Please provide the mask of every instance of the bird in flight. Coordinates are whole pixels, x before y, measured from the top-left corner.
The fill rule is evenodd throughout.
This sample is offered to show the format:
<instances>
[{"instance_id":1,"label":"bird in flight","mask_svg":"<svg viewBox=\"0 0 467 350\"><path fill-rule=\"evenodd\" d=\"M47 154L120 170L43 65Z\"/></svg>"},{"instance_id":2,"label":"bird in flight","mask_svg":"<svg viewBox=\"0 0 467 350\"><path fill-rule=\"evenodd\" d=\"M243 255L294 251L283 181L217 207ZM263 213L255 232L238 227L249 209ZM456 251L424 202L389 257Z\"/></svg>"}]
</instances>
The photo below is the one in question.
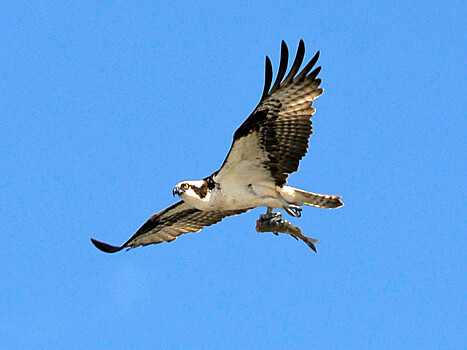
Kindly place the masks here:
<instances>
[{"instance_id":1,"label":"bird in flight","mask_svg":"<svg viewBox=\"0 0 467 350\"><path fill-rule=\"evenodd\" d=\"M299 73L305 53L305 45L301 39L293 65L285 77L289 55L286 43L282 40L280 64L276 79L271 87L273 73L270 59L266 55L265 82L263 92L259 103L250 115L234 133L232 145L220 169L203 179L182 181L173 188L173 195L179 197L180 201L151 216L133 236L121 246L113 246L91 238L93 244L103 252L112 253L128 248L173 241L182 234L199 231L203 228L214 224L226 217L241 214L257 207L268 207L268 213L272 213L271 208L280 209L295 217L300 217L303 205L321 208L337 208L343 205L339 196L313 193L286 185L288 176L298 170L300 160L305 156L308 146L308 140L312 132L311 116L316 112L312 106L314 99L320 96L324 90L320 87L321 79L317 78L321 67L313 68L319 58L319 50Z\"/></svg>"}]
</instances>

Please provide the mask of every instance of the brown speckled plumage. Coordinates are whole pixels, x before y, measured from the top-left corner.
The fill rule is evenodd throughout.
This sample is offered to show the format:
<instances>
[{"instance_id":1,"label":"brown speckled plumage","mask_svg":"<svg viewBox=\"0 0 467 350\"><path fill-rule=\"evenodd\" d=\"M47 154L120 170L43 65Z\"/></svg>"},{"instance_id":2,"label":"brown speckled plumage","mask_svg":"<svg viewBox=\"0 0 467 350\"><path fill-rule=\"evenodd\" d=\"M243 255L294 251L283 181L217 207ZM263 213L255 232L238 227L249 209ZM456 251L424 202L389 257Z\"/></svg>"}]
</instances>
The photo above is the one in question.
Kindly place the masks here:
<instances>
[{"instance_id":1,"label":"brown speckled plumage","mask_svg":"<svg viewBox=\"0 0 467 350\"><path fill-rule=\"evenodd\" d=\"M272 69L270 61L266 56L266 71L265 84L261 101L252 113L239 128L235 133L233 147L236 140L255 132L260 135L261 145L267 153L269 159L266 164L277 184L284 184L289 174L298 170L300 160L305 156L308 146L308 140L312 132L312 125L311 118L315 111L312 106L313 100L321 95L323 91L319 86L322 80L316 78L321 68L319 66L310 73L319 56L319 51L297 76L297 74L305 53L304 42L300 41L295 60L287 77L282 81L287 68L288 52L286 44L282 41L280 68L273 87L269 89L272 79Z\"/></svg>"}]
</instances>

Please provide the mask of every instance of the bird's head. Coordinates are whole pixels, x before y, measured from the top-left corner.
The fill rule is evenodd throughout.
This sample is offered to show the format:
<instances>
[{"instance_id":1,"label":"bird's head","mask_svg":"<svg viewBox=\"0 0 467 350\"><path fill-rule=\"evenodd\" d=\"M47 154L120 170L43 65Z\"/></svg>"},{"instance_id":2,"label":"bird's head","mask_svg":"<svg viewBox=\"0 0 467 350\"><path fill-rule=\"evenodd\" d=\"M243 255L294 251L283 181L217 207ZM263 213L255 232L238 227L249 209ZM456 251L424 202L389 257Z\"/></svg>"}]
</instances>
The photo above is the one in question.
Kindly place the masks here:
<instances>
[{"instance_id":1,"label":"bird's head","mask_svg":"<svg viewBox=\"0 0 467 350\"><path fill-rule=\"evenodd\" d=\"M200 200L205 200L208 195L209 190L206 180L197 180L195 181L184 181L179 183L174 187L173 192L173 196L177 195L183 200L189 202L193 200L199 201Z\"/></svg>"}]
</instances>

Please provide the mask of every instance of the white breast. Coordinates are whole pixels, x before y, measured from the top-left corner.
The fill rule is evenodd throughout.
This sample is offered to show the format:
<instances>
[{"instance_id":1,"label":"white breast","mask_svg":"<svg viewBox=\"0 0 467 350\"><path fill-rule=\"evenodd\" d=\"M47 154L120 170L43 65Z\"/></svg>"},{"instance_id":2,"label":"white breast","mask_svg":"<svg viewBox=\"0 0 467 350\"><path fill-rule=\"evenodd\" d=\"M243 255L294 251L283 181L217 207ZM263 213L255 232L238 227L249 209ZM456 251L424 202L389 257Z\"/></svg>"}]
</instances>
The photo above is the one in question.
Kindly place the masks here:
<instances>
[{"instance_id":1,"label":"white breast","mask_svg":"<svg viewBox=\"0 0 467 350\"><path fill-rule=\"evenodd\" d=\"M281 207L281 203L277 200L278 194L276 188L275 181L271 176L270 171L263 166L267 160L267 156L260 147L259 136L256 132L236 140L223 166L218 173L214 177L214 181L220 185L220 190L213 190L211 201L213 205L229 209L233 208L238 209L262 206Z\"/></svg>"}]
</instances>

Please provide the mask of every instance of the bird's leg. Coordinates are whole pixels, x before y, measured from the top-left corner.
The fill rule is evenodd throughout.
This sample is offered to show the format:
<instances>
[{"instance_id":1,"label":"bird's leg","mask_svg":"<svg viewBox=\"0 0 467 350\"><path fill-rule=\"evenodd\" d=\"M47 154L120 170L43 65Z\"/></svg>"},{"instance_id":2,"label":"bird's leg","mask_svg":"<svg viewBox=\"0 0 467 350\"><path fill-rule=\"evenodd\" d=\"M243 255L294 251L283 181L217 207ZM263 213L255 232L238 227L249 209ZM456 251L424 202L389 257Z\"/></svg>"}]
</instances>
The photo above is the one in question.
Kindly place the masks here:
<instances>
[{"instance_id":1,"label":"bird's leg","mask_svg":"<svg viewBox=\"0 0 467 350\"><path fill-rule=\"evenodd\" d=\"M267 207L267 212L264 214L260 214L260 218L257 220L256 225L256 231L259 232L265 232L267 231L263 231L265 226L269 228L277 226L278 224L282 219L282 215L280 212L274 213L273 212L273 208L271 207ZM278 235L278 232L273 229L268 231L271 232L276 235Z\"/></svg>"},{"instance_id":2,"label":"bird's leg","mask_svg":"<svg viewBox=\"0 0 467 350\"><path fill-rule=\"evenodd\" d=\"M282 219L282 216L280 212L274 213L273 212L273 208L271 207L267 207L266 218L271 221L273 222L277 222L278 220ZM272 231L273 234L277 236L278 236L278 232L276 231Z\"/></svg>"},{"instance_id":3,"label":"bird's leg","mask_svg":"<svg viewBox=\"0 0 467 350\"><path fill-rule=\"evenodd\" d=\"M286 201L281 197L279 197L280 202L281 201L283 205L283 209L290 215L294 217L301 217L301 214L302 208L298 205L293 204Z\"/></svg>"},{"instance_id":4,"label":"bird's leg","mask_svg":"<svg viewBox=\"0 0 467 350\"><path fill-rule=\"evenodd\" d=\"M284 208L286 212L290 215L294 217L301 217L301 213L302 209L301 207L293 204L290 204Z\"/></svg>"}]
</instances>

